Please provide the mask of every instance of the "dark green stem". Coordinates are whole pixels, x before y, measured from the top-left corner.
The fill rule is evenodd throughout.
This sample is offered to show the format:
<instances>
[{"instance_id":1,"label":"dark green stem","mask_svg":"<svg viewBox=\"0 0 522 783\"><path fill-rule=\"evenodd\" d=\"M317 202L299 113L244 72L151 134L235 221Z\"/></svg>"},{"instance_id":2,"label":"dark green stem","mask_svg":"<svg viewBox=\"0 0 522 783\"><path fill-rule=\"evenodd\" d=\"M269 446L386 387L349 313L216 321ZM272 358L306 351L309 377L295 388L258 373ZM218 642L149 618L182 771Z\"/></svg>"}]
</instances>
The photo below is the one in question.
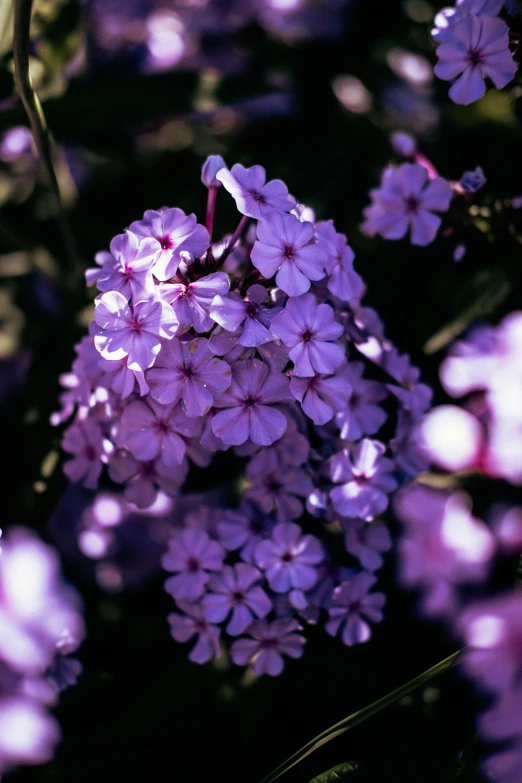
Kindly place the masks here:
<instances>
[{"instance_id":1,"label":"dark green stem","mask_svg":"<svg viewBox=\"0 0 522 783\"><path fill-rule=\"evenodd\" d=\"M261 783L272 783L290 769L331 740L364 721L424 684L428 681L451 668L458 660L462 651L458 651L421 674L414 679L364 708L354 713L323 732L308 743L279 766L261 781Z\"/></svg>"},{"instance_id":2,"label":"dark green stem","mask_svg":"<svg viewBox=\"0 0 522 783\"><path fill-rule=\"evenodd\" d=\"M14 17L13 53L14 63L15 83L23 105L28 117L39 159L44 171L51 195L54 201L65 252L72 272L71 278L76 279L79 269L75 244L64 212L58 183L53 164L52 145L41 104L32 85L29 66L30 30L33 0L13 0Z\"/></svg>"}]
</instances>

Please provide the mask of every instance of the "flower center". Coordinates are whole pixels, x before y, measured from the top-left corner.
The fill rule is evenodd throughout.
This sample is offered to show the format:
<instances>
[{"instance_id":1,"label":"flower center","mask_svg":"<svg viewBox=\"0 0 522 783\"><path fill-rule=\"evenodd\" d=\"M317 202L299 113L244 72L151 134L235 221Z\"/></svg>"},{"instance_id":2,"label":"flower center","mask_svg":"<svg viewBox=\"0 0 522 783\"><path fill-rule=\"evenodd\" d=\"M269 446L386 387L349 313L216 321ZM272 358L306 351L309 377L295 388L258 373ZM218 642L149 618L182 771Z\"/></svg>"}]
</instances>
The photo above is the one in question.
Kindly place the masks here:
<instances>
[{"instance_id":1,"label":"flower center","mask_svg":"<svg viewBox=\"0 0 522 783\"><path fill-rule=\"evenodd\" d=\"M173 248L173 243L172 239L169 235L165 235L161 237L158 240L161 246L162 250L168 250Z\"/></svg>"},{"instance_id":2,"label":"flower center","mask_svg":"<svg viewBox=\"0 0 522 783\"><path fill-rule=\"evenodd\" d=\"M251 407L255 405L257 401L254 397L250 396L244 400L244 405L247 407Z\"/></svg>"},{"instance_id":3,"label":"flower center","mask_svg":"<svg viewBox=\"0 0 522 783\"><path fill-rule=\"evenodd\" d=\"M416 196L410 195L405 200L406 207L408 212L414 214L417 212L420 205L420 201Z\"/></svg>"},{"instance_id":4,"label":"flower center","mask_svg":"<svg viewBox=\"0 0 522 783\"><path fill-rule=\"evenodd\" d=\"M142 325L138 318L137 317L133 317L130 323L130 326L131 330L139 333L142 329Z\"/></svg>"},{"instance_id":5,"label":"flower center","mask_svg":"<svg viewBox=\"0 0 522 783\"><path fill-rule=\"evenodd\" d=\"M124 278L129 281L134 278L134 272L133 268L126 265L123 274Z\"/></svg>"},{"instance_id":6,"label":"flower center","mask_svg":"<svg viewBox=\"0 0 522 783\"><path fill-rule=\"evenodd\" d=\"M301 337L302 341L306 343L310 342L313 338L313 332L312 330L308 328L302 333Z\"/></svg>"},{"instance_id":7,"label":"flower center","mask_svg":"<svg viewBox=\"0 0 522 783\"><path fill-rule=\"evenodd\" d=\"M259 309L259 305L250 302L246 304L246 315L250 317L254 317L256 316Z\"/></svg>"},{"instance_id":8,"label":"flower center","mask_svg":"<svg viewBox=\"0 0 522 783\"><path fill-rule=\"evenodd\" d=\"M169 427L168 423L164 420L159 419L155 422L154 426L156 430L160 433L165 433L169 432Z\"/></svg>"},{"instance_id":9,"label":"flower center","mask_svg":"<svg viewBox=\"0 0 522 783\"><path fill-rule=\"evenodd\" d=\"M285 259L292 259L294 250L292 246L288 245L287 244L284 248L283 252Z\"/></svg>"},{"instance_id":10,"label":"flower center","mask_svg":"<svg viewBox=\"0 0 522 783\"><path fill-rule=\"evenodd\" d=\"M469 62L473 65L477 65L481 63L482 59L482 56L480 51L476 49L473 49L468 51L468 58Z\"/></svg>"},{"instance_id":11,"label":"flower center","mask_svg":"<svg viewBox=\"0 0 522 783\"><path fill-rule=\"evenodd\" d=\"M83 451L85 459L92 461L96 459L96 452L94 448L91 444L86 444Z\"/></svg>"},{"instance_id":12,"label":"flower center","mask_svg":"<svg viewBox=\"0 0 522 783\"><path fill-rule=\"evenodd\" d=\"M262 648L267 649L265 648L273 649L277 647L277 639L272 637L271 637L260 640L259 644L260 648Z\"/></svg>"},{"instance_id":13,"label":"flower center","mask_svg":"<svg viewBox=\"0 0 522 783\"><path fill-rule=\"evenodd\" d=\"M239 591L235 591L232 596L235 601L239 602L243 601L244 597L244 593L243 592L238 590Z\"/></svg>"},{"instance_id":14,"label":"flower center","mask_svg":"<svg viewBox=\"0 0 522 783\"><path fill-rule=\"evenodd\" d=\"M191 573L197 573L200 569L200 562L194 557L189 557L186 564L187 566L187 570Z\"/></svg>"},{"instance_id":15,"label":"flower center","mask_svg":"<svg viewBox=\"0 0 522 783\"><path fill-rule=\"evenodd\" d=\"M282 555L281 559L283 563L288 563L286 564L293 562L294 558L293 554L290 552L286 552Z\"/></svg>"}]
</instances>

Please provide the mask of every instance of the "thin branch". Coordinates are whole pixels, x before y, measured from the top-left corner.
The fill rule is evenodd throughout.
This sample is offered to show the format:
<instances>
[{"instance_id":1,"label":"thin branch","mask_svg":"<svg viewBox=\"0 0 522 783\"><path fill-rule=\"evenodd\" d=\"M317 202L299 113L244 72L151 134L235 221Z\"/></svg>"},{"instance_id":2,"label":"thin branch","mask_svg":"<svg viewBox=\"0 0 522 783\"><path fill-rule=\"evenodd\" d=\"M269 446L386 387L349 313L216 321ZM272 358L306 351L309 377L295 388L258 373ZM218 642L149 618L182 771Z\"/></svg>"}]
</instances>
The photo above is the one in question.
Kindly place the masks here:
<instances>
[{"instance_id":1,"label":"thin branch","mask_svg":"<svg viewBox=\"0 0 522 783\"><path fill-rule=\"evenodd\" d=\"M32 85L29 66L30 30L33 0L13 0L14 20L13 53L14 63L15 83L23 105L28 117L37 151L55 206L65 252L71 266L73 279L80 273L75 244L63 207L58 182L53 164L52 144L42 107L35 91Z\"/></svg>"},{"instance_id":2,"label":"thin branch","mask_svg":"<svg viewBox=\"0 0 522 783\"><path fill-rule=\"evenodd\" d=\"M282 775L308 756L336 737L357 725L421 686L434 677L448 670L457 663L462 651L458 651L421 674L414 679L364 708L354 713L323 732L308 743L279 766L261 781L261 783L272 783Z\"/></svg>"}]
</instances>

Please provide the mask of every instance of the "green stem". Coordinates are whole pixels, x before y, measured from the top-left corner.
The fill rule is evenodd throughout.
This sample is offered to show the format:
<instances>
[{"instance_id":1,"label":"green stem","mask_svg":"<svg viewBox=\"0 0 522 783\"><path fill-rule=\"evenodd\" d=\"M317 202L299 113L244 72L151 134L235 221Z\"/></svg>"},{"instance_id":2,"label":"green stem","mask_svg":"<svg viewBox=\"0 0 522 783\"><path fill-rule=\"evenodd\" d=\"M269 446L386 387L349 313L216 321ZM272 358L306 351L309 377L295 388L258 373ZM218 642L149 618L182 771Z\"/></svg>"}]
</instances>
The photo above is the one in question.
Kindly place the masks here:
<instances>
[{"instance_id":1,"label":"green stem","mask_svg":"<svg viewBox=\"0 0 522 783\"><path fill-rule=\"evenodd\" d=\"M264 778L260 783L272 783L290 769L331 740L362 722L421 686L434 677L450 669L458 660L462 651L458 651L438 663L409 682L376 701L337 723L320 734L304 746Z\"/></svg>"},{"instance_id":2,"label":"green stem","mask_svg":"<svg viewBox=\"0 0 522 783\"><path fill-rule=\"evenodd\" d=\"M14 63L15 83L30 124L39 159L43 168L55 206L65 252L72 269L72 277L76 279L79 272L79 267L74 240L64 212L58 183L53 164L52 145L43 110L37 95L32 85L29 66L30 30L33 0L13 0L14 20L13 53Z\"/></svg>"}]
</instances>

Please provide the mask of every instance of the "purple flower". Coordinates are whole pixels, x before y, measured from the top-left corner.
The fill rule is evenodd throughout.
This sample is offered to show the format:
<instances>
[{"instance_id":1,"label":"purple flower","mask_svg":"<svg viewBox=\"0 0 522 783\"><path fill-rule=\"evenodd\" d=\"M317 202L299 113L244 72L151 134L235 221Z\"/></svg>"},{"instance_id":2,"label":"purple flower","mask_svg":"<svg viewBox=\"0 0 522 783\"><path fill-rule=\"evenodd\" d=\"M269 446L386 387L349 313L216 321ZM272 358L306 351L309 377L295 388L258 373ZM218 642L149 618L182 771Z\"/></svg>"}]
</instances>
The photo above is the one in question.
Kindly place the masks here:
<instances>
[{"instance_id":1,"label":"purple flower","mask_svg":"<svg viewBox=\"0 0 522 783\"><path fill-rule=\"evenodd\" d=\"M359 519L340 519L341 525L345 534L345 547L347 551L358 559L362 567L369 571L375 571L383 566L383 556L379 553L391 550L392 542L388 530L383 523L375 522L369 524Z\"/></svg>"},{"instance_id":2,"label":"purple flower","mask_svg":"<svg viewBox=\"0 0 522 783\"><path fill-rule=\"evenodd\" d=\"M491 756L484 762L483 767L484 772L488 779L494 783L519 783L522 766L522 742L519 738L519 740L508 746L506 750L501 751Z\"/></svg>"},{"instance_id":3,"label":"purple flower","mask_svg":"<svg viewBox=\"0 0 522 783\"><path fill-rule=\"evenodd\" d=\"M172 307L179 322L178 336L193 327L197 333L204 333L211 329L214 324L209 312L212 301L217 294L227 294L230 285L228 276L222 272L217 272L208 275L194 282L187 284L168 284L162 287L162 296Z\"/></svg>"},{"instance_id":4,"label":"purple flower","mask_svg":"<svg viewBox=\"0 0 522 783\"><path fill-rule=\"evenodd\" d=\"M513 80L518 67L514 61L509 49L509 30L505 22L497 18L467 15L452 26L448 34L437 49L438 62L434 69L435 75L444 80L453 80L458 77L450 89L449 96L455 103L467 105L483 97L486 89L484 78L488 77L499 90Z\"/></svg>"},{"instance_id":5,"label":"purple flower","mask_svg":"<svg viewBox=\"0 0 522 783\"><path fill-rule=\"evenodd\" d=\"M322 425L331 420L336 413L346 408L348 404L352 390L344 372L328 376L317 374L310 378L291 377L290 386L292 394L300 403L305 414L317 425Z\"/></svg>"},{"instance_id":6,"label":"purple flower","mask_svg":"<svg viewBox=\"0 0 522 783\"><path fill-rule=\"evenodd\" d=\"M431 489L421 485L415 485L398 496L394 509L404 525L404 532L399 546L401 579L406 586L418 585L423 588L426 594L423 600L425 613L443 615L453 612L456 607L455 586L482 580L487 572L494 547L493 536L482 521L473 517L470 511L470 500L467 495L458 492L451 494Z\"/></svg>"},{"instance_id":7,"label":"purple flower","mask_svg":"<svg viewBox=\"0 0 522 783\"><path fill-rule=\"evenodd\" d=\"M0 562L0 660L21 675L40 676L53 661L57 645L62 635L66 632L75 642L71 649L77 647L84 634L84 625L79 610L79 596L62 580L58 557L54 550L40 541L29 531L22 528L11 529L3 544Z\"/></svg>"},{"instance_id":8,"label":"purple flower","mask_svg":"<svg viewBox=\"0 0 522 783\"><path fill-rule=\"evenodd\" d=\"M50 760L60 739L60 728L57 722L45 709L42 705L33 699L22 696L0 697L0 774L17 765L28 765L41 764Z\"/></svg>"},{"instance_id":9,"label":"purple flower","mask_svg":"<svg viewBox=\"0 0 522 783\"><path fill-rule=\"evenodd\" d=\"M103 462L107 461L108 449L100 428L96 421L87 421L80 423L75 423L66 430L62 443L63 450L74 455L74 459L65 463L64 472L72 482L82 482L84 486L90 489L96 489L98 485L98 480L103 467Z\"/></svg>"},{"instance_id":10,"label":"purple flower","mask_svg":"<svg viewBox=\"0 0 522 783\"><path fill-rule=\"evenodd\" d=\"M283 593L293 589L305 591L313 587L318 577L318 572L314 567L324 559L324 551L318 539L311 535L303 535L301 527L294 523L288 522L276 525L272 532L272 538L261 543L257 546L254 555L257 565L265 571L265 575L272 590L279 593Z\"/></svg>"},{"instance_id":11,"label":"purple flower","mask_svg":"<svg viewBox=\"0 0 522 783\"><path fill-rule=\"evenodd\" d=\"M193 636L197 636L196 644L188 656L190 660L196 663L203 664L220 655L219 641L220 629L206 619L200 606L186 601L179 601L178 606L186 614L182 615L175 613L169 614L167 618L170 626L170 633L176 642L188 642Z\"/></svg>"},{"instance_id":12,"label":"purple flower","mask_svg":"<svg viewBox=\"0 0 522 783\"><path fill-rule=\"evenodd\" d=\"M105 359L118 360L128 356L127 366L131 370L143 371L152 366L161 347L161 339L171 339L178 329L178 321L171 307L160 300L154 299L137 303L132 309L123 295L117 291L110 291L97 298L94 318L101 330L94 338L96 348Z\"/></svg>"},{"instance_id":13,"label":"purple flower","mask_svg":"<svg viewBox=\"0 0 522 783\"><path fill-rule=\"evenodd\" d=\"M111 253L105 261L97 282L98 289L103 292L118 291L129 301L132 297L136 301L150 297L146 291L153 288L151 270L161 249L158 241L152 238L140 239L129 231L113 238L110 247Z\"/></svg>"},{"instance_id":14,"label":"purple flower","mask_svg":"<svg viewBox=\"0 0 522 783\"><path fill-rule=\"evenodd\" d=\"M165 588L176 600L183 599L194 600L201 596L210 578L210 572L220 571L223 563L224 549L217 541L213 541L204 530L189 528L183 531L180 536L170 541L168 551L162 559L162 565L164 569L176 573L165 582Z\"/></svg>"},{"instance_id":15,"label":"purple flower","mask_svg":"<svg viewBox=\"0 0 522 783\"><path fill-rule=\"evenodd\" d=\"M273 336L270 330L270 324L273 318L282 308L262 307L268 296L267 289L257 283L247 290L246 301L238 293L234 292L222 296L218 295L214 298L210 310L210 314L214 321L229 332L236 332L243 323L244 325L237 339L239 345L247 347L257 347L273 340Z\"/></svg>"},{"instance_id":16,"label":"purple flower","mask_svg":"<svg viewBox=\"0 0 522 783\"><path fill-rule=\"evenodd\" d=\"M254 553L256 546L269 535L274 525L273 519L259 509L255 504L245 499L238 510L225 510L217 526L220 541L227 550L240 550L239 554L246 563L254 564Z\"/></svg>"},{"instance_id":17,"label":"purple flower","mask_svg":"<svg viewBox=\"0 0 522 783\"><path fill-rule=\"evenodd\" d=\"M231 370L227 363L214 357L208 348L208 340L201 338L182 343L175 338L163 346L154 367L147 374L151 397L163 404L174 404L181 400L181 406L188 417L204 416L213 404L214 395L221 395L231 384Z\"/></svg>"},{"instance_id":18,"label":"purple flower","mask_svg":"<svg viewBox=\"0 0 522 783\"><path fill-rule=\"evenodd\" d=\"M232 611L232 616L225 631L232 636L236 636L244 632L255 618L264 618L270 611L273 605L264 590L256 583L261 579L262 575L257 569L244 563L239 563L232 567L226 565L220 574L212 576L207 586L209 591L202 601L203 612L206 618L213 623L222 623Z\"/></svg>"},{"instance_id":19,"label":"purple flower","mask_svg":"<svg viewBox=\"0 0 522 783\"><path fill-rule=\"evenodd\" d=\"M266 279L276 276L276 282L280 289L290 296L298 296L305 293L310 289L311 281L321 280L325 275L326 253L320 245L313 244L314 228L310 222L301 222L293 215L270 212L257 225L257 239L251 252L251 261Z\"/></svg>"},{"instance_id":20,"label":"purple flower","mask_svg":"<svg viewBox=\"0 0 522 783\"><path fill-rule=\"evenodd\" d=\"M303 505L299 497L307 497L313 489L313 484L308 474L303 470L286 466L278 466L267 472L257 473L252 461L247 469L247 477L249 485L245 492L245 497L253 501L264 511L268 513L274 510L278 520L282 522L299 517L303 510Z\"/></svg>"},{"instance_id":21,"label":"purple flower","mask_svg":"<svg viewBox=\"0 0 522 783\"><path fill-rule=\"evenodd\" d=\"M213 402L216 407L228 409L219 412L213 419L212 425L215 435L223 440L226 444L237 445L244 443L250 437L253 442L266 447L282 436L287 426L287 420L283 413L269 406L274 402L290 401L289 381L286 376L270 372L266 364L256 359L235 362L232 366L232 382L228 390L220 397Z\"/></svg>"},{"instance_id":22,"label":"purple flower","mask_svg":"<svg viewBox=\"0 0 522 783\"><path fill-rule=\"evenodd\" d=\"M136 401L127 406L123 412L122 421L123 436L124 444L138 460L148 461L160 456L166 467L175 467L181 464L186 450L185 444L180 434L191 437L197 434L200 429L200 421L195 419L188 419L179 407L171 405L162 405L149 399L147 403L140 401Z\"/></svg>"},{"instance_id":23,"label":"purple flower","mask_svg":"<svg viewBox=\"0 0 522 783\"><path fill-rule=\"evenodd\" d=\"M349 450L345 449L331 458L330 471L332 481L343 485L330 490L330 496L336 510L344 516L371 521L388 507L388 496L398 485L392 474L394 469L393 461L383 457L385 446L378 441L363 439L355 448L351 457Z\"/></svg>"},{"instance_id":24,"label":"purple flower","mask_svg":"<svg viewBox=\"0 0 522 783\"><path fill-rule=\"evenodd\" d=\"M371 635L371 631L368 622L380 622L383 617L382 609L385 602L385 596L381 593L370 594L369 591L376 582L376 578L370 574L361 572L348 582L344 582L335 589L332 598L332 606L329 610L329 620L325 625L325 629L329 635L334 636L341 630L341 639L345 645L350 646L368 641Z\"/></svg>"},{"instance_id":25,"label":"purple flower","mask_svg":"<svg viewBox=\"0 0 522 783\"><path fill-rule=\"evenodd\" d=\"M437 177L428 182L428 171L423 165L405 163L398 167L388 166L383 172L380 188L371 191L372 204L364 210L365 221L360 229L369 236L380 234L384 239L394 240L402 238L411 228L411 242L415 245L424 246L433 242L442 220L432 212L447 212L452 196L451 186L444 178Z\"/></svg>"},{"instance_id":26,"label":"purple flower","mask_svg":"<svg viewBox=\"0 0 522 783\"><path fill-rule=\"evenodd\" d=\"M473 678L490 689L499 693L509 690L515 686L521 672L522 628L522 592L517 591L497 598L482 601L466 609L459 617L458 626L467 646L467 650L464 660L464 666Z\"/></svg>"},{"instance_id":27,"label":"purple flower","mask_svg":"<svg viewBox=\"0 0 522 783\"><path fill-rule=\"evenodd\" d=\"M153 270L155 276L160 280L167 280L175 274L178 268L182 252L198 258L208 249L210 242L209 234L204 226L197 224L197 219L194 214L188 215L178 208L157 210L150 210L146 211L142 220L132 223L130 229L137 237L152 238L156 239L160 246L158 258Z\"/></svg>"},{"instance_id":28,"label":"purple flower","mask_svg":"<svg viewBox=\"0 0 522 783\"><path fill-rule=\"evenodd\" d=\"M335 231L333 220L316 223L316 235L327 251L328 259L325 272L329 275L327 285L328 290L342 301L347 302L360 299L365 291L365 286L361 278L352 267L355 256L344 235Z\"/></svg>"},{"instance_id":29,"label":"purple flower","mask_svg":"<svg viewBox=\"0 0 522 783\"><path fill-rule=\"evenodd\" d=\"M134 503L138 508L146 508L152 505L156 499L158 487L170 496L175 495L185 480L188 472L188 463L184 459L178 467L165 467L160 458L147 461L139 461L131 454L123 449L114 451L109 464L109 475L112 481L126 485L123 492L126 501Z\"/></svg>"},{"instance_id":30,"label":"purple flower","mask_svg":"<svg viewBox=\"0 0 522 783\"><path fill-rule=\"evenodd\" d=\"M347 407L336 414L335 421L340 430L340 437L344 440L354 441L358 440L364 435L374 435L384 423L387 417L385 411L376 404L386 398L385 386L373 380L367 380L363 378L364 367L363 363L350 361L343 371L342 376L351 388L351 393Z\"/></svg>"},{"instance_id":31,"label":"purple flower","mask_svg":"<svg viewBox=\"0 0 522 783\"><path fill-rule=\"evenodd\" d=\"M253 166L247 169L240 164L235 164L231 170L223 169L216 174L216 178L220 181L235 200L238 209L241 214L257 219L264 218L270 211L275 210L282 212L289 212L295 205L295 199L289 195L286 185L280 180L276 179L266 183L266 173L264 168L258 165Z\"/></svg>"},{"instance_id":32,"label":"purple flower","mask_svg":"<svg viewBox=\"0 0 522 783\"><path fill-rule=\"evenodd\" d=\"M255 674L259 676L265 674L276 676L282 672L284 667L283 654L293 658L302 657L305 638L296 632L301 630L299 623L293 619L282 619L269 623L260 619L253 623L249 629L249 633L252 638L242 638L235 641L231 648L232 660L238 665L252 664Z\"/></svg>"},{"instance_id":33,"label":"purple flower","mask_svg":"<svg viewBox=\"0 0 522 783\"><path fill-rule=\"evenodd\" d=\"M284 310L272 320L271 331L289 348L289 357L294 363L294 374L298 376L311 377L316 373L331 374L341 365L345 358L345 353L341 346L331 343L343 334L343 326L335 321L333 308L326 304L318 304L314 294L309 293L289 299Z\"/></svg>"}]
</instances>

